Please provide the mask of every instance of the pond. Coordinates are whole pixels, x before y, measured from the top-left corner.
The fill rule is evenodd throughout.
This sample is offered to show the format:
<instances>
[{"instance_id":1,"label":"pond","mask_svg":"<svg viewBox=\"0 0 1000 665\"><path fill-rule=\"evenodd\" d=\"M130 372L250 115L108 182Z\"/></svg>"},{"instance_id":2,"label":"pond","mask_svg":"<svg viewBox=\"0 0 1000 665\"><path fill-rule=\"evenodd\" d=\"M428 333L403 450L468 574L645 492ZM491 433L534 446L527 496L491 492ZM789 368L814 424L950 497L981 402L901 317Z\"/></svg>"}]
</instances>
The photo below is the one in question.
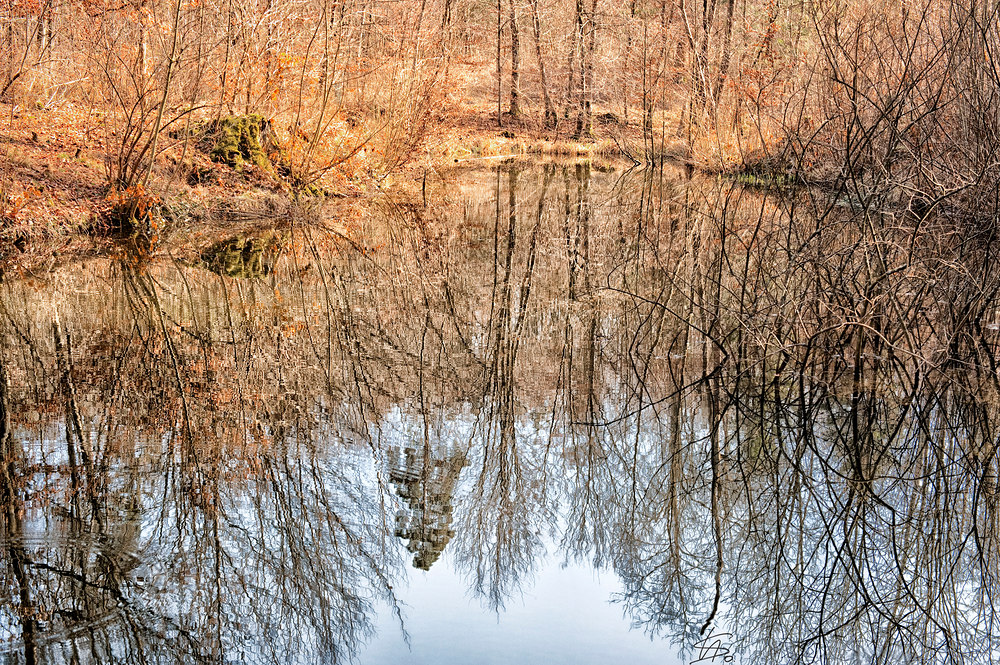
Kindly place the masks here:
<instances>
[{"instance_id":1,"label":"pond","mask_svg":"<svg viewBox=\"0 0 1000 665\"><path fill-rule=\"evenodd\" d=\"M112 243L56 259L43 271L4 275L0 288L0 506L0 652L7 663L693 663L986 663L998 657L996 600L1000 533L1000 408L998 270L992 229L798 188L767 192L718 178L575 163L508 163L448 171L415 196L386 194L363 213L348 206L218 227L214 238L185 238L150 254Z\"/></svg>"}]
</instances>

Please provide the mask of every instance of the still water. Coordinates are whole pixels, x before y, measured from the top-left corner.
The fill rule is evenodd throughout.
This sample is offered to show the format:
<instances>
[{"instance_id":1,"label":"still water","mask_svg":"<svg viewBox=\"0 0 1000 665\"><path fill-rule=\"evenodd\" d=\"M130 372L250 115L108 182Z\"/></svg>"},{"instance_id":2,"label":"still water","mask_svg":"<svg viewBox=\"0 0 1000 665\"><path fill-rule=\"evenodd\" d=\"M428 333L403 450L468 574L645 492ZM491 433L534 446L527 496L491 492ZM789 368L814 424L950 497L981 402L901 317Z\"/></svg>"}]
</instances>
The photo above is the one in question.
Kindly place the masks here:
<instances>
[{"instance_id":1,"label":"still water","mask_svg":"<svg viewBox=\"0 0 1000 665\"><path fill-rule=\"evenodd\" d=\"M510 164L447 173L418 196L388 194L368 208L337 204L279 219L221 218L197 234L178 232L152 254L110 241L26 271L7 270L0 285L0 428L1 658L10 663L650 663L871 663L987 663L996 656L1000 479L997 270L992 230L956 220L922 218L808 191L760 192L724 181L578 164Z\"/></svg>"}]
</instances>

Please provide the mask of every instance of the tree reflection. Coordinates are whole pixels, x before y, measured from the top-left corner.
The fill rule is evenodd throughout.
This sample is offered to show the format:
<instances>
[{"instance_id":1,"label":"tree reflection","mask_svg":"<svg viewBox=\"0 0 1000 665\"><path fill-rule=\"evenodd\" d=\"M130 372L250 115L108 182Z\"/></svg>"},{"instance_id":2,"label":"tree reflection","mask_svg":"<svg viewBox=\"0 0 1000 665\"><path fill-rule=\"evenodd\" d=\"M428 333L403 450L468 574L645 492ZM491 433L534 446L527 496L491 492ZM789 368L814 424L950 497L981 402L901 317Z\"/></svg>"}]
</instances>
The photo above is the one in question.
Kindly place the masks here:
<instances>
[{"instance_id":1,"label":"tree reflection","mask_svg":"<svg viewBox=\"0 0 1000 665\"><path fill-rule=\"evenodd\" d=\"M104 311L74 311L68 319L102 355L72 353L58 328L52 346L36 336L38 305L4 303L13 327L27 334L21 341L39 361L22 369L63 387L44 388L43 394L65 394L67 445L49 436L47 424L16 419L5 435L4 539L9 556L5 575L19 591L5 602L4 630L27 662L271 662L299 656L331 663L349 659L372 631L376 602L397 606L392 588L399 566L377 476L353 439L345 438L306 401L266 408L267 385L248 377L268 359L258 357L248 368L243 344L264 344L262 337L246 336L238 343L238 324L219 340L211 319L220 313L191 306L207 292L174 291L162 282L164 275L111 266L111 300ZM229 323L246 324L254 314L247 299L238 313L227 299ZM23 395L5 401L13 413L28 407ZM233 285L209 279L201 289L228 289ZM91 450L90 460L73 452Z\"/></svg>"},{"instance_id":2,"label":"tree reflection","mask_svg":"<svg viewBox=\"0 0 1000 665\"><path fill-rule=\"evenodd\" d=\"M470 450L473 479L460 516L457 543L460 565L471 573L472 587L494 610L502 607L507 598L518 591L523 578L531 571L542 549L538 529L547 509L546 485L541 481L545 460L539 452L537 434L529 431L526 437L519 432L521 406L518 400L518 359L527 322L535 312L532 297L544 202L539 204L528 226L530 232L526 239L520 240L524 216L519 206L519 168L514 166L506 170L506 210L502 205L500 168L496 171L493 267L486 335L484 394L475 398L480 406L474 429L474 445ZM539 198L544 201L552 176L551 169L544 170Z\"/></svg>"},{"instance_id":3,"label":"tree reflection","mask_svg":"<svg viewBox=\"0 0 1000 665\"><path fill-rule=\"evenodd\" d=\"M849 207L810 191L763 193L720 180L700 181L664 171L616 173L585 164L511 165L456 175L449 191L429 191L427 207L391 197L351 231L334 217L290 221L278 235L236 234L278 242L221 240L183 260L95 258L60 268L43 284L6 280L0 287L0 499L4 556L0 627L12 662L339 661L352 658L373 633L376 609L386 603L405 622L394 592L408 566L456 565L488 609L498 611L528 583L546 556L612 570L622 582L618 600L636 627L690 649L708 630L730 630L745 662L987 662L997 650L995 599L998 564L1000 280L990 230L955 220L912 219Z\"/></svg>"}]
</instances>

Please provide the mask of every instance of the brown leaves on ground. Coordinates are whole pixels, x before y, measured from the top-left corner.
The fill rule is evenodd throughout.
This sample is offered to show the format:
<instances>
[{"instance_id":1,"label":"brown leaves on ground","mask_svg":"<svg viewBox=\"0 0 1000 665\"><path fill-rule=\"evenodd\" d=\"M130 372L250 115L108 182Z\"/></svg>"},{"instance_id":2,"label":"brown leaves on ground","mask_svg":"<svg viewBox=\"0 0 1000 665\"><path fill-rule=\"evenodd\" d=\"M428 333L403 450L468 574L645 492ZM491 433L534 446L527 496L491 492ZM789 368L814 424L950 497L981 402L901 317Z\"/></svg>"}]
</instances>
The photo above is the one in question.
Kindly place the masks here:
<instances>
[{"instance_id":1,"label":"brown leaves on ground","mask_svg":"<svg viewBox=\"0 0 1000 665\"><path fill-rule=\"evenodd\" d=\"M25 109L7 104L0 104L0 199L7 203L0 206L3 222L0 226L0 238L7 236L36 236L58 233L84 224L94 206L103 196L103 144L97 128L97 118L85 108L71 105L45 109Z\"/></svg>"}]
</instances>

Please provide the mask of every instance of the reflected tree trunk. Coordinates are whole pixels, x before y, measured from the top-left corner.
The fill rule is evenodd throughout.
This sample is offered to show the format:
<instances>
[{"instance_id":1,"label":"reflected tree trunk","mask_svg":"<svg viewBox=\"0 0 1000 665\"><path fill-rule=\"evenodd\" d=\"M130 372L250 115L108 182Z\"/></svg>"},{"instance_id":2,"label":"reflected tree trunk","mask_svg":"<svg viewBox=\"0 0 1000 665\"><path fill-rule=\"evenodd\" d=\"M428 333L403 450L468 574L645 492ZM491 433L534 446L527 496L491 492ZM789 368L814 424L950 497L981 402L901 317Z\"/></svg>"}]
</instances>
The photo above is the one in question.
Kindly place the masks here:
<instances>
[{"instance_id":1,"label":"reflected tree trunk","mask_svg":"<svg viewBox=\"0 0 1000 665\"><path fill-rule=\"evenodd\" d=\"M538 5L538 0L531 0L533 34L536 58L538 63L540 83L542 90L544 109L544 124L546 128L555 128L557 120L556 114L551 97L545 67L545 62L542 51L541 42L541 28Z\"/></svg>"},{"instance_id":2,"label":"reflected tree trunk","mask_svg":"<svg viewBox=\"0 0 1000 665\"><path fill-rule=\"evenodd\" d=\"M64 338L58 320L52 322L52 328L65 402L66 414L66 438L74 495L81 489L78 473L78 465L82 462L87 487L94 481L93 457L90 450L89 437L84 434L77 407L76 392L72 374L72 364L70 338L68 334Z\"/></svg>"},{"instance_id":3,"label":"reflected tree trunk","mask_svg":"<svg viewBox=\"0 0 1000 665\"><path fill-rule=\"evenodd\" d=\"M8 378L4 361L0 357L0 463L3 475L0 479L0 501L3 507L2 520L4 540L7 544L6 550L16 588L18 617L25 665L32 665L36 662L35 649L36 615L30 591L30 580L27 570L29 560L23 545L23 530L21 516L23 508L17 481L17 467L20 463L22 455L19 447L15 447L9 410Z\"/></svg>"},{"instance_id":4,"label":"reflected tree trunk","mask_svg":"<svg viewBox=\"0 0 1000 665\"><path fill-rule=\"evenodd\" d=\"M15 454L9 409L8 382L6 367L2 358L0 358L0 463L3 475L0 479L0 500L7 509L12 505L15 491L15 474L20 455Z\"/></svg>"}]
</instances>

